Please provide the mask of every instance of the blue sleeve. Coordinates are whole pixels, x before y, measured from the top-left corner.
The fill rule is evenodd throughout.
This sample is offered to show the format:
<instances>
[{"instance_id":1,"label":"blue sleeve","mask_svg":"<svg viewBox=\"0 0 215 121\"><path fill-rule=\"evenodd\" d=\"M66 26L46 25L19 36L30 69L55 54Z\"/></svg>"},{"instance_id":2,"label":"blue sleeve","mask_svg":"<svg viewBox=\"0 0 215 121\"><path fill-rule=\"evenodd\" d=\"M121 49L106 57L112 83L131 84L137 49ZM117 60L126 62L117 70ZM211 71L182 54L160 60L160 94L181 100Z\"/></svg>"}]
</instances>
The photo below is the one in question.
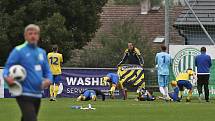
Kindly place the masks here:
<instances>
[{"instance_id":1,"label":"blue sleeve","mask_svg":"<svg viewBox=\"0 0 215 121\"><path fill-rule=\"evenodd\" d=\"M46 53L45 51L44 53L44 62L42 66L43 72L43 76L45 79L49 79L52 83L53 81L53 76L50 69L47 58Z\"/></svg>"},{"instance_id":2,"label":"blue sleeve","mask_svg":"<svg viewBox=\"0 0 215 121\"><path fill-rule=\"evenodd\" d=\"M211 57L209 55L209 61L208 59L209 67L211 67L212 66Z\"/></svg>"},{"instance_id":3,"label":"blue sleeve","mask_svg":"<svg viewBox=\"0 0 215 121\"><path fill-rule=\"evenodd\" d=\"M195 66L197 66L197 57L199 56L196 56L195 59Z\"/></svg>"},{"instance_id":4,"label":"blue sleeve","mask_svg":"<svg viewBox=\"0 0 215 121\"><path fill-rule=\"evenodd\" d=\"M3 77L5 78L9 76L9 68L14 65L19 64L20 56L20 55L17 49L15 47L10 54L5 65L3 72Z\"/></svg>"}]
</instances>

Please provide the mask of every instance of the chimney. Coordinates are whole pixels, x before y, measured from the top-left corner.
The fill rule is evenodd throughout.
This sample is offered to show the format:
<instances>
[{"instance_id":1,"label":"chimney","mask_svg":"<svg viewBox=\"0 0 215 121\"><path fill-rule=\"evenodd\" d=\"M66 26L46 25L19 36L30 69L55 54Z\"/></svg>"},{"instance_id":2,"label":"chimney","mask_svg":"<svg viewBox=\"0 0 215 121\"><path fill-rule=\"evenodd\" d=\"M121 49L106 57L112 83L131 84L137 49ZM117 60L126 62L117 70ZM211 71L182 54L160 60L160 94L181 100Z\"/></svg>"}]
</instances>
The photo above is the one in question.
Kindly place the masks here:
<instances>
[{"instance_id":1,"label":"chimney","mask_svg":"<svg viewBox=\"0 0 215 121\"><path fill-rule=\"evenodd\" d=\"M150 0L142 0L140 1L141 7L141 14L148 14L148 12L149 12L151 8L151 4Z\"/></svg>"}]
</instances>

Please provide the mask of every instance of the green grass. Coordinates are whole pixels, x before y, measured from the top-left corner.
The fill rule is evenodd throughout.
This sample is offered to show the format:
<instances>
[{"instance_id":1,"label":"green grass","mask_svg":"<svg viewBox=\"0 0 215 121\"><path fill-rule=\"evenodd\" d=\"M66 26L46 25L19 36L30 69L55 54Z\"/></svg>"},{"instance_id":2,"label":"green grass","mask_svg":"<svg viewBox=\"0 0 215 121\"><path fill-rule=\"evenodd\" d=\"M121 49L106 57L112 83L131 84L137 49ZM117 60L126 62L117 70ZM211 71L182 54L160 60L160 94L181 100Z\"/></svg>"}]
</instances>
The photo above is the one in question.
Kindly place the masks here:
<instances>
[{"instance_id":1,"label":"green grass","mask_svg":"<svg viewBox=\"0 0 215 121\"><path fill-rule=\"evenodd\" d=\"M43 99L41 108L39 116L39 121L215 121L215 104L213 100L209 103L199 103L195 100L190 103L180 102L182 103L165 102L161 101L149 102L137 102L131 99L126 101L120 100L108 100L104 102L100 101L94 102L89 101L89 102L77 102L73 99L67 98L62 98L55 102L49 102L48 99ZM20 117L19 109L14 99L0 99L0 121L18 121ZM86 106L90 103L97 109L95 111L91 111L75 110L70 108L70 106L75 105L81 105Z\"/></svg>"}]
</instances>

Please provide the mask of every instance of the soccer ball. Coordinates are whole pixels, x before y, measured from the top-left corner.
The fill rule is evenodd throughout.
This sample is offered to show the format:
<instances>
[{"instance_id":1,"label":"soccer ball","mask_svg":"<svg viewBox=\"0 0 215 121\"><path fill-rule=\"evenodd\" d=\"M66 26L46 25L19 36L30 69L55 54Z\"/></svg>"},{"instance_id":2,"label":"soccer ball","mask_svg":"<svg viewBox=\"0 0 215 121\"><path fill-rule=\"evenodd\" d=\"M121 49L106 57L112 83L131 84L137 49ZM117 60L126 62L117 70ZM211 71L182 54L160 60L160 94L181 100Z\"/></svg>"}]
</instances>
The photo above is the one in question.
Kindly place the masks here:
<instances>
[{"instance_id":1,"label":"soccer ball","mask_svg":"<svg viewBox=\"0 0 215 121\"><path fill-rule=\"evenodd\" d=\"M15 81L19 81L20 82L25 80L27 73L26 75L26 71L25 68L20 65L12 65L14 66L10 67L9 72L9 76L13 78Z\"/></svg>"}]
</instances>

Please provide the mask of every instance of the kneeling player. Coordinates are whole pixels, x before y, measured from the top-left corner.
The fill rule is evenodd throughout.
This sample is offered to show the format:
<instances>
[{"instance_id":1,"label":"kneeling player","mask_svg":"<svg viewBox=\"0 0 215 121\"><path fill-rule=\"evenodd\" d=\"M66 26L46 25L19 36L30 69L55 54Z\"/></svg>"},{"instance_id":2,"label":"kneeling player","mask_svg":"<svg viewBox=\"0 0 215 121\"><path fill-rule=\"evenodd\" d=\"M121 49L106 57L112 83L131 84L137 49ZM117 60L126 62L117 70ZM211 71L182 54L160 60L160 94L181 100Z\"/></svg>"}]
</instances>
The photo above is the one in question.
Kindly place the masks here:
<instances>
[{"instance_id":1,"label":"kneeling player","mask_svg":"<svg viewBox=\"0 0 215 121\"><path fill-rule=\"evenodd\" d=\"M108 73L107 75L102 78L102 82L105 87L107 85L107 81L110 85L110 90L109 90L112 100L114 97L114 93L117 87L119 87L123 92L124 99L126 96L125 97L126 93L122 85L122 84L119 83L119 76L117 74L113 73Z\"/></svg>"},{"instance_id":2,"label":"kneeling player","mask_svg":"<svg viewBox=\"0 0 215 121\"><path fill-rule=\"evenodd\" d=\"M156 99L154 95L153 97L153 92L151 92L143 88L141 89L139 89L137 93L138 95L137 100L140 101L154 101Z\"/></svg>"},{"instance_id":3,"label":"kneeling player","mask_svg":"<svg viewBox=\"0 0 215 121\"><path fill-rule=\"evenodd\" d=\"M187 71L183 73L181 73L177 76L176 80L177 82L177 86L178 86L180 91L179 93L179 97L182 97L183 95L184 88L188 89L189 90L187 100L186 98L186 102L190 102L191 101L192 93L192 85L190 81L189 82L190 78L191 77L195 77L194 72L193 73L192 69L187 69Z\"/></svg>"},{"instance_id":4,"label":"kneeling player","mask_svg":"<svg viewBox=\"0 0 215 121\"><path fill-rule=\"evenodd\" d=\"M104 93L101 92L101 91L93 89L87 89L89 90L85 90L77 99L77 101L87 101L91 100L96 101L97 97L97 96L101 95L102 97L102 101L105 101L105 97Z\"/></svg>"},{"instance_id":5,"label":"kneeling player","mask_svg":"<svg viewBox=\"0 0 215 121\"><path fill-rule=\"evenodd\" d=\"M179 89L177 85L177 82L176 81L172 81L171 83L172 89L173 87L173 92L171 92L170 91L169 96L172 100L172 101L177 102L175 101L180 102L181 98L179 94Z\"/></svg>"}]
</instances>

